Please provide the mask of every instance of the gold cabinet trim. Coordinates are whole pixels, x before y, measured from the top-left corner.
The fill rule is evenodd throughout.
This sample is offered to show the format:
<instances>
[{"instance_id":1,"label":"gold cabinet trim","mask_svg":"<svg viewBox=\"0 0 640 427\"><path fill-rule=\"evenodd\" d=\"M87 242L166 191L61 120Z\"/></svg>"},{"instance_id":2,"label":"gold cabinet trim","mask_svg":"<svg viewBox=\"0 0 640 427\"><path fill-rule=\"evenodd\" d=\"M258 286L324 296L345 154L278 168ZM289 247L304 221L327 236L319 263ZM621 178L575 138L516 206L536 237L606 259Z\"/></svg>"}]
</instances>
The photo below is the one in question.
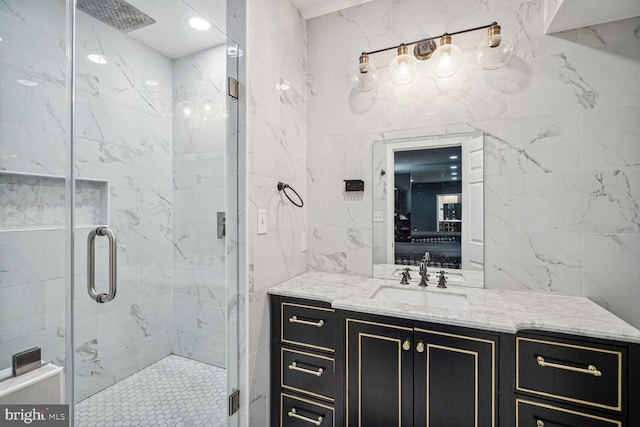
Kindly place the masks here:
<instances>
[{"instance_id":1,"label":"gold cabinet trim","mask_svg":"<svg viewBox=\"0 0 640 427\"><path fill-rule=\"evenodd\" d=\"M387 328L413 332L412 328L398 326L374 322L346 318L345 343L345 392L346 390L345 399L345 405L346 425L349 426L349 327L350 323L357 323L385 327ZM399 394L398 398L399 404L399 427L401 424L401 387L399 389ZM387 337L382 337L388 339L397 341L398 343L399 352L401 347L401 340L397 339L391 339ZM361 380L361 370L359 368L358 372L359 384ZM359 407L358 411L360 412L360 390L358 402ZM399 365L401 368L401 352L399 355ZM361 361L359 358L358 365L360 367L361 365ZM401 386L401 377L399 379L399 385ZM358 352L360 357L360 347ZM358 420L360 426L361 419Z\"/></svg>"},{"instance_id":2,"label":"gold cabinet trim","mask_svg":"<svg viewBox=\"0 0 640 427\"><path fill-rule=\"evenodd\" d=\"M570 410L547 404L520 399L516 399L516 427L520 427L519 424L519 405L520 403L543 408L585 417L597 420L611 423L614 427L622 427L622 422L617 420L610 419L581 412Z\"/></svg>"},{"instance_id":3,"label":"gold cabinet trim","mask_svg":"<svg viewBox=\"0 0 640 427\"><path fill-rule=\"evenodd\" d=\"M332 426L336 427L335 426L335 412L333 407L309 400L282 392L280 394L280 427L284 426L283 425L284 417L283 419L284 413L283 408L284 404L283 399L285 396L291 399L307 403L316 406L331 410L332 414Z\"/></svg>"},{"instance_id":4,"label":"gold cabinet trim","mask_svg":"<svg viewBox=\"0 0 640 427\"><path fill-rule=\"evenodd\" d=\"M419 328L413 328L417 332L438 335L456 338L464 340L485 343L491 345L491 390L492 388L491 397L491 405L492 411L491 415L492 419L491 427L495 427L495 422L496 412L495 407L496 391L495 393L496 385L496 359L495 348L496 342L493 340L474 337L431 330ZM427 397L428 399L428 392Z\"/></svg>"},{"instance_id":5,"label":"gold cabinet trim","mask_svg":"<svg viewBox=\"0 0 640 427\"><path fill-rule=\"evenodd\" d=\"M281 302L282 306L284 307L285 305L290 306L305 308L310 309L335 313L335 309L320 307L308 305L293 303L285 302Z\"/></svg>"},{"instance_id":6,"label":"gold cabinet trim","mask_svg":"<svg viewBox=\"0 0 640 427\"><path fill-rule=\"evenodd\" d=\"M315 310L328 312L335 313L335 309L331 309L300 304L284 302L282 302L281 305L280 321L281 325L281 334L280 338L281 342L300 346L319 350L331 352L336 352L333 348L318 346L297 341L286 340L284 337L284 326L285 322L284 315L284 306L288 306L297 307Z\"/></svg>"},{"instance_id":7,"label":"gold cabinet trim","mask_svg":"<svg viewBox=\"0 0 640 427\"><path fill-rule=\"evenodd\" d=\"M316 397L328 400L335 402L334 398L305 390L290 386L284 384L284 372L285 368L283 363L284 361L284 352L294 353L312 357L329 361L333 363L335 373L335 359L328 357L306 352L284 348L281 348L281 364L280 368L281 374L281 387L287 389Z\"/></svg>"},{"instance_id":8,"label":"gold cabinet trim","mask_svg":"<svg viewBox=\"0 0 640 427\"><path fill-rule=\"evenodd\" d=\"M398 353L398 426L402 426L402 377L401 379L402 373L402 340L383 336L365 333L359 333L358 336L358 411L358 426L362 427L362 418L361 403L362 399L361 394L362 386L361 373L361 360L362 338L363 337L382 340L397 343Z\"/></svg>"},{"instance_id":9,"label":"gold cabinet trim","mask_svg":"<svg viewBox=\"0 0 640 427\"><path fill-rule=\"evenodd\" d=\"M352 319L347 319L347 322L351 322L364 324L378 326L394 329L408 331L412 331L415 329L408 327L394 325L391 325L383 323L360 320Z\"/></svg>"},{"instance_id":10,"label":"gold cabinet trim","mask_svg":"<svg viewBox=\"0 0 640 427\"><path fill-rule=\"evenodd\" d=\"M516 390L543 396L600 408L609 409L622 412L622 352L593 347L584 346L552 341L521 337L516 337ZM578 349L616 355L617 356L618 376L617 381L618 387L617 406L613 406L569 397L526 388L520 386L520 370L519 366L520 344L521 341L531 342Z\"/></svg>"},{"instance_id":11,"label":"gold cabinet trim","mask_svg":"<svg viewBox=\"0 0 640 427\"><path fill-rule=\"evenodd\" d=\"M426 426L430 427L430 393L429 386L430 382L429 378L430 368L430 352L432 348L461 353L474 356L475 380L474 404L475 420L475 427L478 427L478 383L479 385L478 376L479 371L478 362L478 352L464 349L461 349L427 343L426 358L426 422Z\"/></svg>"},{"instance_id":12,"label":"gold cabinet trim","mask_svg":"<svg viewBox=\"0 0 640 427\"><path fill-rule=\"evenodd\" d=\"M420 332L451 337L467 340L482 342L487 343L494 345L495 343L493 340L487 339L478 338L464 335L454 334L443 332L438 331L419 328L414 328L415 331Z\"/></svg>"}]
</instances>

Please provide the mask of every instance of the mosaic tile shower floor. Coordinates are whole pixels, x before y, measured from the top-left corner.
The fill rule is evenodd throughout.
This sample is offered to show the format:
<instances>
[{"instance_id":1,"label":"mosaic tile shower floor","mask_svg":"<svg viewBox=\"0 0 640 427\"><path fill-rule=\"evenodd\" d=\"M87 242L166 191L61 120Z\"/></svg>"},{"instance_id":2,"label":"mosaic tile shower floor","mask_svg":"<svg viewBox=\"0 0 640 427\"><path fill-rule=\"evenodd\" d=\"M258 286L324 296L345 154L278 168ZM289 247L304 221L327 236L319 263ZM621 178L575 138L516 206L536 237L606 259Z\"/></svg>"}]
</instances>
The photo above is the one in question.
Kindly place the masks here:
<instances>
[{"instance_id":1,"label":"mosaic tile shower floor","mask_svg":"<svg viewBox=\"0 0 640 427\"><path fill-rule=\"evenodd\" d=\"M171 355L102 391L76 404L76 427L144 427L187 427L194 426L213 427L226 426L226 370L178 356Z\"/></svg>"}]
</instances>

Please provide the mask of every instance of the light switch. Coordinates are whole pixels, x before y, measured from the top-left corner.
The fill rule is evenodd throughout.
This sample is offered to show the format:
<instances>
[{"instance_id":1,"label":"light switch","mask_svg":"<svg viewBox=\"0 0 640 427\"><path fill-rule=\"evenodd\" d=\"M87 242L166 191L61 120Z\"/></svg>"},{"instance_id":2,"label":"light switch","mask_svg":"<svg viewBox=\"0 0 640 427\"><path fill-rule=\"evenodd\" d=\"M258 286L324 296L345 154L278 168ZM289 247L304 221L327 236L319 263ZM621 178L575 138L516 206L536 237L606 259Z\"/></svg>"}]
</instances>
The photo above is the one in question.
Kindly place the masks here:
<instances>
[{"instance_id":1,"label":"light switch","mask_svg":"<svg viewBox=\"0 0 640 427\"><path fill-rule=\"evenodd\" d=\"M267 234L267 210L258 210L258 235L262 235Z\"/></svg>"},{"instance_id":2,"label":"light switch","mask_svg":"<svg viewBox=\"0 0 640 427\"><path fill-rule=\"evenodd\" d=\"M307 251L307 232L305 231L303 232L301 232L301 252L303 252Z\"/></svg>"},{"instance_id":3,"label":"light switch","mask_svg":"<svg viewBox=\"0 0 640 427\"><path fill-rule=\"evenodd\" d=\"M384 213L380 211L374 211L373 217L373 221L376 222L384 222Z\"/></svg>"}]
</instances>

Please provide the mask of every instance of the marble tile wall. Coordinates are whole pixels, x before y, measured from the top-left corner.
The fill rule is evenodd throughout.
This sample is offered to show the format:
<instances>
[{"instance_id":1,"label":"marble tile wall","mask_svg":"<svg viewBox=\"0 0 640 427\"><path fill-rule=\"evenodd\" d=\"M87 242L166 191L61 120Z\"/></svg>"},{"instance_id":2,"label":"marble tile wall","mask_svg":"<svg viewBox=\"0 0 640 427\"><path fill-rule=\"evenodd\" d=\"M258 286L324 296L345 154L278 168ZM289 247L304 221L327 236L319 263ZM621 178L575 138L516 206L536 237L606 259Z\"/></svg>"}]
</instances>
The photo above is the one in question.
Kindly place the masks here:
<instances>
[{"instance_id":1,"label":"marble tile wall","mask_svg":"<svg viewBox=\"0 0 640 427\"><path fill-rule=\"evenodd\" d=\"M174 206L172 131L172 60L79 11L77 18L76 62L78 82L76 90L76 164L78 176L110 181L110 226L118 236L118 295L110 304L99 305L90 300L86 292L86 252L76 249L75 335L76 399L80 400L132 374L171 353L172 321L172 286L173 226ZM106 239L98 238L97 242L96 273L98 286L107 286L107 268ZM76 231L76 248L85 248L88 228ZM95 64L88 59L89 54L101 54L107 59L106 64ZM144 82L151 79L161 84L149 87Z\"/></svg>"},{"instance_id":2,"label":"marble tile wall","mask_svg":"<svg viewBox=\"0 0 640 427\"><path fill-rule=\"evenodd\" d=\"M216 212L225 212L227 171L227 121L228 117L226 88L226 44L173 60L173 103L175 112L173 120L173 258L173 353L222 367L226 366L226 307L227 301L225 239L218 239L216 231ZM198 114L187 119L180 114L188 101Z\"/></svg>"},{"instance_id":3,"label":"marble tile wall","mask_svg":"<svg viewBox=\"0 0 640 427\"><path fill-rule=\"evenodd\" d=\"M444 2L416 0L379 0L307 21L308 47L307 81L309 270L371 275L372 245L371 191L355 201L342 192L343 178L363 178L367 189L372 187L371 168L373 140L482 131L485 135L485 246L486 286L492 287L588 296L632 324L640 328L640 290L636 260L640 246L640 150L636 140L640 129L640 17L549 35L543 35L544 0L516 1L494 0L485 1L459 0ZM376 93L361 94L351 90L350 77L360 52L440 33L485 24L497 20L516 43L515 56L505 69L481 73L474 61L475 49L483 35L479 32L453 39L463 50L463 70L449 80L435 81L428 62L419 64L419 76L409 87L392 87L385 74L393 54L372 56L372 61L378 68L380 84Z\"/></svg>"},{"instance_id":4,"label":"marble tile wall","mask_svg":"<svg viewBox=\"0 0 640 427\"><path fill-rule=\"evenodd\" d=\"M250 0L248 4L247 69L247 132L248 204L246 212L248 224L248 341L250 404L250 426L268 426L266 406L269 393L269 316L267 288L306 271L306 253L301 251L301 233L307 229L307 208L297 208L279 194L276 187L278 181L289 183L307 202L306 185L307 118L306 108L306 22L289 0ZM267 210L268 232L262 236L257 234L257 210Z\"/></svg>"},{"instance_id":5,"label":"marble tile wall","mask_svg":"<svg viewBox=\"0 0 640 427\"><path fill-rule=\"evenodd\" d=\"M34 0L26 1L8 0L0 2L0 112L0 170L27 174L64 175L64 156L68 130L63 123L65 84L65 0ZM1 194L4 230L0 234L0 369L11 367L11 354L39 345L45 358L63 367L65 362L64 281L64 234L63 230L15 231L25 225L42 225L44 221L54 227L64 222L64 215L57 201L44 202L37 184L24 186L4 174ZM43 218L36 212L27 213L23 210L31 206L51 207L52 217ZM32 197L27 205L12 197L17 186ZM39 153L36 158L25 153Z\"/></svg>"}]
</instances>

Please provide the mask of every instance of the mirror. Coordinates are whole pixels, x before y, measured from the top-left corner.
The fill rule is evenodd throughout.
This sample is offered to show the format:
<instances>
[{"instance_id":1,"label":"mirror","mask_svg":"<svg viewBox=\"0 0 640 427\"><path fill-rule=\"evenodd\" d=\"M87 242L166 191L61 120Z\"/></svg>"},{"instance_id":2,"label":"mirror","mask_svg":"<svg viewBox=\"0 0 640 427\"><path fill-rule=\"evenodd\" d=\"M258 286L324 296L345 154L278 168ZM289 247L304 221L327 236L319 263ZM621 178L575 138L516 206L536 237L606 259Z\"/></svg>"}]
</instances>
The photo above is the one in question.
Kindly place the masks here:
<instances>
[{"instance_id":1,"label":"mirror","mask_svg":"<svg viewBox=\"0 0 640 427\"><path fill-rule=\"evenodd\" d=\"M427 259L428 268L432 276L431 283L435 283L434 275L436 271L444 270L449 278L449 283L464 286L483 287L484 242L483 211L483 136L480 132L448 136L422 137L417 138L375 141L373 147L373 251L374 277L397 278L398 272L407 267L417 271L422 259Z\"/></svg>"}]
</instances>

